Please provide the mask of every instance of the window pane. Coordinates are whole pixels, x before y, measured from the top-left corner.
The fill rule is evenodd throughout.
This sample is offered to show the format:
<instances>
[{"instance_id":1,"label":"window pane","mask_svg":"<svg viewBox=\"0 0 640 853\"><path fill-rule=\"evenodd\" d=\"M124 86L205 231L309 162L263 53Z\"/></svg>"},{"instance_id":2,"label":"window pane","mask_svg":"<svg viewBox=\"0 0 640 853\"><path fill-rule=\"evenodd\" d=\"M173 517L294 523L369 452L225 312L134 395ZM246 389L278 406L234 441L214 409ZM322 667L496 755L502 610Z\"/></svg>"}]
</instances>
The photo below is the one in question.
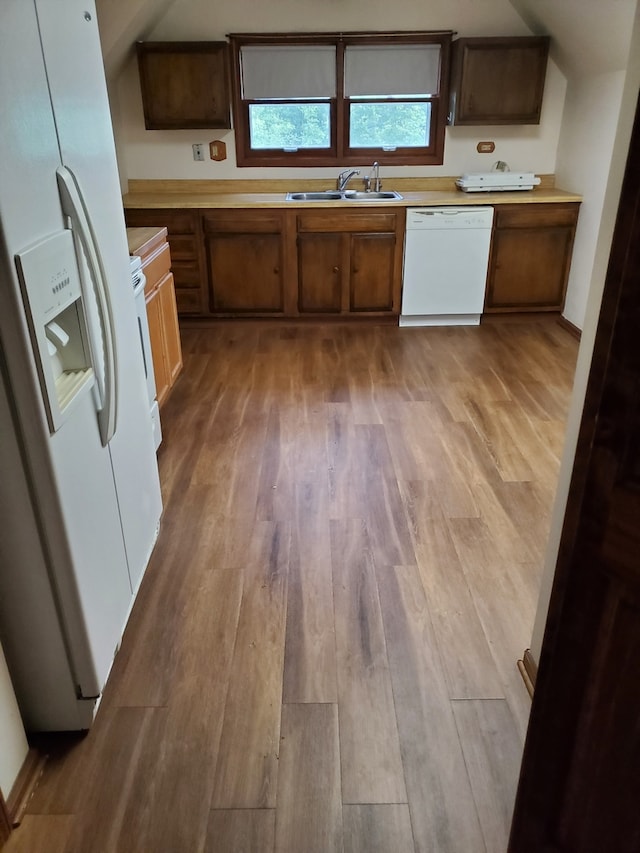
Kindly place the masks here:
<instances>
[{"instance_id":1,"label":"window pane","mask_svg":"<svg viewBox=\"0 0 640 853\"><path fill-rule=\"evenodd\" d=\"M431 102L358 103L350 102L350 148L371 148L428 147L430 142Z\"/></svg>"},{"instance_id":2,"label":"window pane","mask_svg":"<svg viewBox=\"0 0 640 853\"><path fill-rule=\"evenodd\" d=\"M330 148L331 143L330 126L330 105L326 103L291 103L287 104L249 104L250 143L251 149L315 149Z\"/></svg>"}]
</instances>

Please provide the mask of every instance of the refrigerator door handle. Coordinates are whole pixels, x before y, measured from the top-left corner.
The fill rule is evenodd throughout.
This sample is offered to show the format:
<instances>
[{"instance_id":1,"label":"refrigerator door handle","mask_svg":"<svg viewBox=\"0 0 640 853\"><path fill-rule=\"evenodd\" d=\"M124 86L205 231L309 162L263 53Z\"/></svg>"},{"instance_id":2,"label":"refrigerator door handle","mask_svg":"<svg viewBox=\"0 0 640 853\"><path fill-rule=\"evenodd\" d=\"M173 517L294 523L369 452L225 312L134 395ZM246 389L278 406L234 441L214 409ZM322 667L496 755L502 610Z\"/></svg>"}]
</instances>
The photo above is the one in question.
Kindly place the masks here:
<instances>
[{"instance_id":1,"label":"refrigerator door handle","mask_svg":"<svg viewBox=\"0 0 640 853\"><path fill-rule=\"evenodd\" d=\"M102 346L104 354L104 379L98 375L98 387L101 400L98 412L98 419L102 443L105 447L115 434L117 411L117 379L116 362L117 354L113 311L102 260L89 215L76 179L71 170L61 165L56 171L59 190L64 214L70 218L72 227L79 241L86 259L95 294L102 331Z\"/></svg>"}]
</instances>

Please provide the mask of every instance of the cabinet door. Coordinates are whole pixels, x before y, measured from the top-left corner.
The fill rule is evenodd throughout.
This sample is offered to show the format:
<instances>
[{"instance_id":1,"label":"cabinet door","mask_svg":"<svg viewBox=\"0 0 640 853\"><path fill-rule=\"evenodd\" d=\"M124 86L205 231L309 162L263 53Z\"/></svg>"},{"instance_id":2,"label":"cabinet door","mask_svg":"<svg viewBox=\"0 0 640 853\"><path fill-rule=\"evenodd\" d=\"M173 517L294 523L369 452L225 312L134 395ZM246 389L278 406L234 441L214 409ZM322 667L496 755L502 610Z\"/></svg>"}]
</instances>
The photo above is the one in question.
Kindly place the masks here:
<instances>
[{"instance_id":1,"label":"cabinet door","mask_svg":"<svg viewBox=\"0 0 640 853\"><path fill-rule=\"evenodd\" d=\"M156 390L156 398L160 407L166 397L170 386L169 373L167 367L165 355L162 309L158 289L155 289L150 295L146 303L148 321Z\"/></svg>"},{"instance_id":2,"label":"cabinet door","mask_svg":"<svg viewBox=\"0 0 640 853\"><path fill-rule=\"evenodd\" d=\"M281 244L281 235L272 233L222 233L207 235L206 242L209 265L211 310L215 313L266 314L282 313L284 308Z\"/></svg>"},{"instance_id":3,"label":"cabinet door","mask_svg":"<svg viewBox=\"0 0 640 853\"><path fill-rule=\"evenodd\" d=\"M298 235L298 308L300 313L342 313L343 276L343 236L338 233L306 233Z\"/></svg>"},{"instance_id":4,"label":"cabinet door","mask_svg":"<svg viewBox=\"0 0 640 853\"><path fill-rule=\"evenodd\" d=\"M145 123L146 128L152 130L186 128L230 128L230 106L226 42L140 42L137 46L138 59Z\"/></svg>"},{"instance_id":5,"label":"cabinet door","mask_svg":"<svg viewBox=\"0 0 640 853\"><path fill-rule=\"evenodd\" d=\"M176 301L173 275L169 272L158 286L158 296L162 325L165 365L170 388L174 383L182 368L182 356L180 334L178 323Z\"/></svg>"},{"instance_id":6,"label":"cabinet door","mask_svg":"<svg viewBox=\"0 0 640 853\"><path fill-rule=\"evenodd\" d=\"M350 312L389 312L393 310L395 234L381 233L351 235L350 257L351 262L350 277Z\"/></svg>"},{"instance_id":7,"label":"cabinet door","mask_svg":"<svg viewBox=\"0 0 640 853\"><path fill-rule=\"evenodd\" d=\"M563 306L573 239L573 228L558 226L495 230L494 235L486 308L501 310L561 310Z\"/></svg>"},{"instance_id":8,"label":"cabinet door","mask_svg":"<svg viewBox=\"0 0 640 853\"><path fill-rule=\"evenodd\" d=\"M549 39L545 37L518 37L482 38L461 38L454 43L451 94L451 122L460 125L496 124L539 124L549 44Z\"/></svg>"}]
</instances>

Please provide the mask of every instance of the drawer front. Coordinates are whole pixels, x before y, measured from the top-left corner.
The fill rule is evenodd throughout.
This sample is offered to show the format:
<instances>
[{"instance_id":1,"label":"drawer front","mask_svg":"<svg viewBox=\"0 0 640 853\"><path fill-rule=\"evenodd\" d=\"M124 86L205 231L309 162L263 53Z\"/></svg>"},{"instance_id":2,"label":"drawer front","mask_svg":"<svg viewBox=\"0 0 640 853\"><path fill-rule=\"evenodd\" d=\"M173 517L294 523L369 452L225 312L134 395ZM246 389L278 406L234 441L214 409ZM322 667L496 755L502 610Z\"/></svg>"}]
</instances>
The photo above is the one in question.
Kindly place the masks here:
<instances>
[{"instance_id":1,"label":"drawer front","mask_svg":"<svg viewBox=\"0 0 640 853\"><path fill-rule=\"evenodd\" d=\"M244 211L241 215L236 211L228 211L223 214L203 214L203 224L205 233L280 233L283 227L282 216L275 213L266 215L260 212L247 215Z\"/></svg>"},{"instance_id":2,"label":"drawer front","mask_svg":"<svg viewBox=\"0 0 640 853\"><path fill-rule=\"evenodd\" d=\"M335 208L331 211L308 211L297 215L297 227L299 232L392 232L396 230L398 212L377 212L365 211L349 212Z\"/></svg>"},{"instance_id":3,"label":"drawer front","mask_svg":"<svg viewBox=\"0 0 640 853\"><path fill-rule=\"evenodd\" d=\"M170 236L174 234L196 234L198 229L197 218L197 213L192 211L175 209L151 209L125 208L125 222L130 227L163 226L167 227Z\"/></svg>"},{"instance_id":4,"label":"drawer front","mask_svg":"<svg viewBox=\"0 0 640 853\"><path fill-rule=\"evenodd\" d=\"M171 249L172 262L183 261L188 261L192 262L197 260L198 256L198 240L196 236L186 235L180 235L170 234L169 242Z\"/></svg>"},{"instance_id":5,"label":"drawer front","mask_svg":"<svg viewBox=\"0 0 640 853\"><path fill-rule=\"evenodd\" d=\"M145 288L145 294L153 290L169 271L171 266L171 260L169 244L165 242L160 248L146 258L143 263L142 269L147 281Z\"/></svg>"},{"instance_id":6,"label":"drawer front","mask_svg":"<svg viewBox=\"0 0 640 853\"><path fill-rule=\"evenodd\" d=\"M200 266L197 261L186 262L176 261L172 261L172 269L174 276L175 284L176 288L187 287L201 286L201 275Z\"/></svg>"},{"instance_id":7,"label":"drawer front","mask_svg":"<svg viewBox=\"0 0 640 853\"><path fill-rule=\"evenodd\" d=\"M175 292L176 296L177 311L179 315L202 314L201 296L201 292L199 288L176 288Z\"/></svg>"},{"instance_id":8,"label":"drawer front","mask_svg":"<svg viewBox=\"0 0 640 853\"><path fill-rule=\"evenodd\" d=\"M573 226L577 222L579 207L579 203L559 204L537 204L495 205L495 226L501 228L529 228L563 226Z\"/></svg>"}]
</instances>

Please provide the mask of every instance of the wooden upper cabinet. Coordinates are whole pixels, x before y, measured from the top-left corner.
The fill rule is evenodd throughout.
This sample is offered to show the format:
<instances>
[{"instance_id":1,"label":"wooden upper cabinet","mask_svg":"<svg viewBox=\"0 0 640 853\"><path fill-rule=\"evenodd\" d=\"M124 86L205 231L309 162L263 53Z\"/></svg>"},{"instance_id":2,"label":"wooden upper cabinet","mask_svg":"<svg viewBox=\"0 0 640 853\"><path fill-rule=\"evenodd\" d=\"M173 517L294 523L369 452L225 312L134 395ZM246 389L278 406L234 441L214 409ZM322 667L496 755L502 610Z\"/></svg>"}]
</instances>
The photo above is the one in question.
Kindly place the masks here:
<instances>
[{"instance_id":1,"label":"wooden upper cabinet","mask_svg":"<svg viewBox=\"0 0 640 853\"><path fill-rule=\"evenodd\" d=\"M226 42L138 42L137 50L143 106L146 128L152 130L190 128L230 128L230 95L228 61L228 46Z\"/></svg>"},{"instance_id":2,"label":"wooden upper cabinet","mask_svg":"<svg viewBox=\"0 0 640 853\"><path fill-rule=\"evenodd\" d=\"M549 37L479 37L459 39L453 43L453 55L450 94L450 124L461 125L484 125L539 124L540 118L549 45Z\"/></svg>"}]
</instances>

